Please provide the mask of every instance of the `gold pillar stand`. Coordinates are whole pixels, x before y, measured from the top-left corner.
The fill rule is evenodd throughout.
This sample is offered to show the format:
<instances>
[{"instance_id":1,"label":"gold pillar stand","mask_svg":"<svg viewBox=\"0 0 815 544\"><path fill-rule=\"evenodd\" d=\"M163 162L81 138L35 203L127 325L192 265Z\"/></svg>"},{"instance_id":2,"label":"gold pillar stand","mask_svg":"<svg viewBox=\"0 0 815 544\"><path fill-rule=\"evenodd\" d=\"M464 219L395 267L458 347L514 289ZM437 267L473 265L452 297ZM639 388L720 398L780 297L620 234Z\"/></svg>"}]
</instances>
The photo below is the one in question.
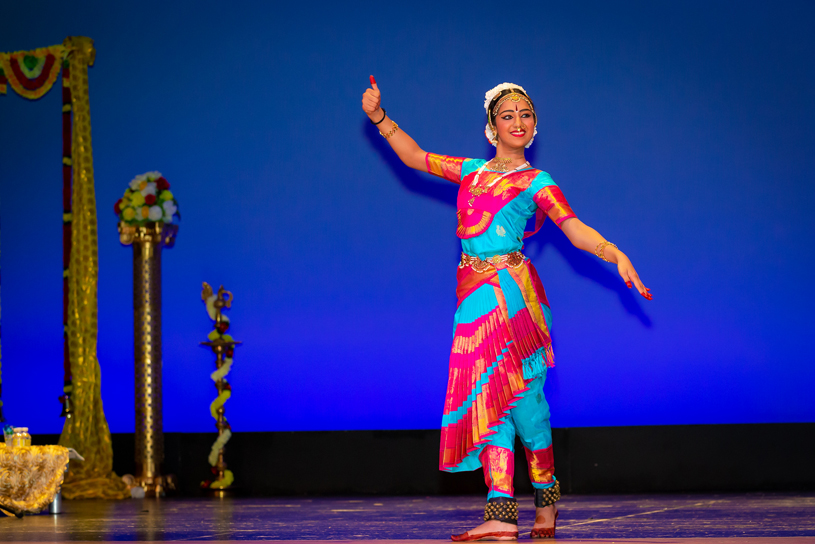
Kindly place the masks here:
<instances>
[{"instance_id":1,"label":"gold pillar stand","mask_svg":"<svg viewBox=\"0 0 815 544\"><path fill-rule=\"evenodd\" d=\"M175 476L162 474L164 451L162 407L162 340L161 317L161 256L163 247L173 247L178 230L177 225L160 222L149 222L142 225L118 224L121 244L133 246L134 343L135 359L135 463L136 467L135 484L144 488L146 496L162 496L169 490L175 490Z\"/></svg>"}]
</instances>

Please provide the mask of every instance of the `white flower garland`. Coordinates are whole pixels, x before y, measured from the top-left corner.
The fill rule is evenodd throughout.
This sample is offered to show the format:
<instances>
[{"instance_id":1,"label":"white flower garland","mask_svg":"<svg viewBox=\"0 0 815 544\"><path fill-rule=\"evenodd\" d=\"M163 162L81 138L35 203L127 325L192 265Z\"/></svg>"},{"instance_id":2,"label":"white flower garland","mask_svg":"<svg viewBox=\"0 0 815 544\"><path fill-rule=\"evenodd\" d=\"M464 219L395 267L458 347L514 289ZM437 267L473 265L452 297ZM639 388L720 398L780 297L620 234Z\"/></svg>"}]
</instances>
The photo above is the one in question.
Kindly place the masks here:
<instances>
[{"instance_id":1,"label":"white flower garland","mask_svg":"<svg viewBox=\"0 0 815 544\"><path fill-rule=\"evenodd\" d=\"M233 358L226 357L221 367L215 371L210 375L212 381L216 382L226 376L230 372L233 361Z\"/></svg>"},{"instance_id":2,"label":"white flower garland","mask_svg":"<svg viewBox=\"0 0 815 544\"><path fill-rule=\"evenodd\" d=\"M489 106L493 99L504 90L515 88L520 90L528 95L524 88L519 85L505 82L489 90L485 95L484 107L487 114L488 120L490 115ZM496 140L496 136L488 122L485 129L485 135L490 143L495 147L497 146ZM535 126L533 137L524 147L528 148L531 146L537 133L537 126Z\"/></svg>"},{"instance_id":3,"label":"white flower garland","mask_svg":"<svg viewBox=\"0 0 815 544\"><path fill-rule=\"evenodd\" d=\"M208 461L211 466L215 466L218 462L218 458L220 450L224 447L231 437L232 432L228 429L218 437L211 447L211 451L208 458Z\"/></svg>"}]
</instances>

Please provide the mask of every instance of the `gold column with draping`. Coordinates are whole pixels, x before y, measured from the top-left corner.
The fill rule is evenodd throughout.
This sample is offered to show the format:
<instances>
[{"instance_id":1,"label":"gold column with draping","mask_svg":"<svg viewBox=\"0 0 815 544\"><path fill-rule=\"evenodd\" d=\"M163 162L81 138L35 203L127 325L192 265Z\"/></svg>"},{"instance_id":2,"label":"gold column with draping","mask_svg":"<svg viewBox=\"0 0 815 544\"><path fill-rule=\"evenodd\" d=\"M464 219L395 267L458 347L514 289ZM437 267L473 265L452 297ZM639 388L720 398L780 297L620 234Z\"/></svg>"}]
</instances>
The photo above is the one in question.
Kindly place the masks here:
<instances>
[{"instance_id":1,"label":"gold column with draping","mask_svg":"<svg viewBox=\"0 0 815 544\"><path fill-rule=\"evenodd\" d=\"M75 448L86 460L72 463L62 487L64 498L127 498L130 494L124 483L112 471L113 454L110 434L102 406L100 368L97 356L97 308L98 252L97 221L91 141L91 132L88 85L88 66L93 64L95 56L92 39L83 37L69 37L64 41L71 67L70 80L73 116L72 143L73 186L72 190L73 224L71 239L72 245L69 269L69 289L68 336L71 367L73 378L73 417L67 419L59 442L62 446Z\"/></svg>"}]
</instances>

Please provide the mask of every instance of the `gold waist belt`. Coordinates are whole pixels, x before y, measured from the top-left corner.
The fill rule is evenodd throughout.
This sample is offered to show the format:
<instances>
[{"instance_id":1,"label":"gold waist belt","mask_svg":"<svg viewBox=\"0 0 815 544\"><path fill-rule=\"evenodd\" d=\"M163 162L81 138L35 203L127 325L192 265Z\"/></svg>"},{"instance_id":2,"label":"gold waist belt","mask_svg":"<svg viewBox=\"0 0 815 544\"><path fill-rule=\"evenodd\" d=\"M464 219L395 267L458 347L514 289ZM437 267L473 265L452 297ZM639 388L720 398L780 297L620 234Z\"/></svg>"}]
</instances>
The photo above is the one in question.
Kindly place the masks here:
<instances>
[{"instance_id":1,"label":"gold waist belt","mask_svg":"<svg viewBox=\"0 0 815 544\"><path fill-rule=\"evenodd\" d=\"M526 257L520 251L516 251L503 255L497 255L483 260L478 257L462 253L461 260L459 268L470 266L475 272L482 273L488 270L492 267L498 268L499 265L509 266L513 268L518 268L524 264Z\"/></svg>"}]
</instances>

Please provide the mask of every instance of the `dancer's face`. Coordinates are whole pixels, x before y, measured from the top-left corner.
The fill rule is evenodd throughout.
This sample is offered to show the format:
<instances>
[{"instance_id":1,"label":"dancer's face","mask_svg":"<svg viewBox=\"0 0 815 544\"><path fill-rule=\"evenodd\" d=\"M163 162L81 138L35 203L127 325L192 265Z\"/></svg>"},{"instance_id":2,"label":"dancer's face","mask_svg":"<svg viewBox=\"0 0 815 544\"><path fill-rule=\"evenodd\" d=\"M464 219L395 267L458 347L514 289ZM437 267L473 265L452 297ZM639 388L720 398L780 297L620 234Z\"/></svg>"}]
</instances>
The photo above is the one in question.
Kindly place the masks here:
<instances>
[{"instance_id":1,"label":"dancer's face","mask_svg":"<svg viewBox=\"0 0 815 544\"><path fill-rule=\"evenodd\" d=\"M523 147L534 137L535 118L532 110L527 102L523 100L516 102L507 99L501 106L495 118L495 124L499 140L512 148Z\"/></svg>"}]
</instances>

